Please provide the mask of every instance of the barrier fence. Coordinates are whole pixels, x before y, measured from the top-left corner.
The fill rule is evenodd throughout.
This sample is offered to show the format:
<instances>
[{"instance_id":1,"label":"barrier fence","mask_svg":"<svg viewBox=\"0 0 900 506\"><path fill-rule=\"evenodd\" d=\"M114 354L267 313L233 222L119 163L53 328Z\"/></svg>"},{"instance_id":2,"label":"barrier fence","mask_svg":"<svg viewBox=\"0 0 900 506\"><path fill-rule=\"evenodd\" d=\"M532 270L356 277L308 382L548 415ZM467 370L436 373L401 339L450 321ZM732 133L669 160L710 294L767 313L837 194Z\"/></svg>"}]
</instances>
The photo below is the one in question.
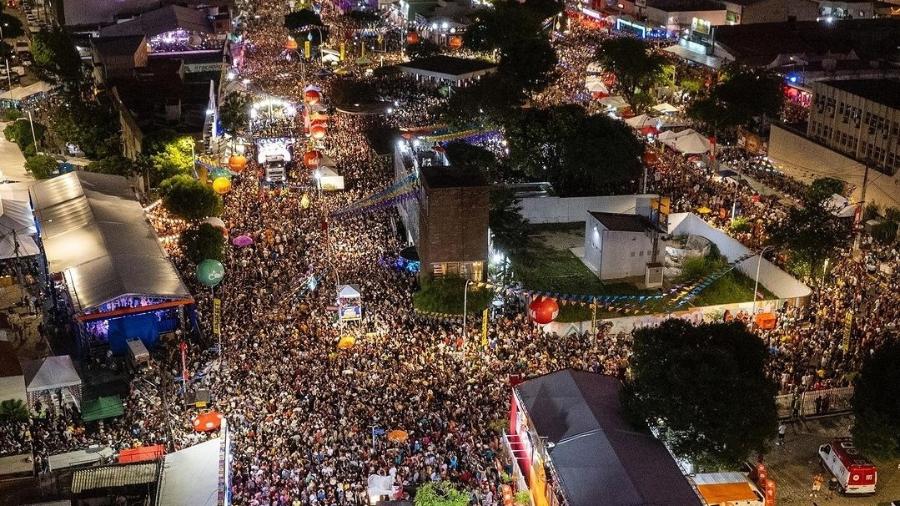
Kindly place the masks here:
<instances>
[{"instance_id":1,"label":"barrier fence","mask_svg":"<svg viewBox=\"0 0 900 506\"><path fill-rule=\"evenodd\" d=\"M820 390L810 390L797 394L776 395L776 406L779 419L787 419L807 417L826 416L841 414L851 410L851 401L854 391L853 387L842 387Z\"/></svg>"}]
</instances>

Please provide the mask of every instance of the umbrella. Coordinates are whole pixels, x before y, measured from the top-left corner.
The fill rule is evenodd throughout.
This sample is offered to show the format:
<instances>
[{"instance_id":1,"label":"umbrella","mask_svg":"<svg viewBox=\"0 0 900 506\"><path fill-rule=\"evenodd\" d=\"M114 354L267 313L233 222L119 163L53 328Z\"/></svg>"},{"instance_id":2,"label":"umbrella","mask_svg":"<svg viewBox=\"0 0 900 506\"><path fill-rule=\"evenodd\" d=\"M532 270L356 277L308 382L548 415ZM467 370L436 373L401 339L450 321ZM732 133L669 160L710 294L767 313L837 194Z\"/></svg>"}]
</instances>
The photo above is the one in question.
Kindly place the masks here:
<instances>
[{"instance_id":1,"label":"umbrella","mask_svg":"<svg viewBox=\"0 0 900 506\"><path fill-rule=\"evenodd\" d=\"M251 245L254 241L250 236L246 235L242 235L235 237L232 241L233 245L242 248Z\"/></svg>"},{"instance_id":2,"label":"umbrella","mask_svg":"<svg viewBox=\"0 0 900 506\"><path fill-rule=\"evenodd\" d=\"M406 442L408 438L408 432L398 429L390 431L387 435L387 439L392 442L396 442L401 443Z\"/></svg>"},{"instance_id":3,"label":"umbrella","mask_svg":"<svg viewBox=\"0 0 900 506\"><path fill-rule=\"evenodd\" d=\"M344 350L351 348L355 343L355 337L351 335L345 335L341 337L337 346L339 349Z\"/></svg>"},{"instance_id":4,"label":"umbrella","mask_svg":"<svg viewBox=\"0 0 900 506\"><path fill-rule=\"evenodd\" d=\"M223 418L221 414L215 411L206 411L208 412L203 412L193 419L193 426L195 431L204 432L217 430L220 428L222 419Z\"/></svg>"},{"instance_id":5,"label":"umbrella","mask_svg":"<svg viewBox=\"0 0 900 506\"><path fill-rule=\"evenodd\" d=\"M586 79L585 86L588 91L594 93L601 93L605 95L609 95L609 89L603 82L601 78L594 76L588 76Z\"/></svg>"}]
</instances>

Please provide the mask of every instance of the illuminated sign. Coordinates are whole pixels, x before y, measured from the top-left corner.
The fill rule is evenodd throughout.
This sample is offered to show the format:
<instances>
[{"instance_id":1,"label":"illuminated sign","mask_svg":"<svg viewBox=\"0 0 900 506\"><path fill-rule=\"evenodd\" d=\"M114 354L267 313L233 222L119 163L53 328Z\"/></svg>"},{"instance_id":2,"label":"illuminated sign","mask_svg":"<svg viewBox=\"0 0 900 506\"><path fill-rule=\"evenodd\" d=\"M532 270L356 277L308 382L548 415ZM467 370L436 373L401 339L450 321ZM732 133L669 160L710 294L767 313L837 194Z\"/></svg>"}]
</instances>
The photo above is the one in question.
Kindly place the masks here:
<instances>
[{"instance_id":1,"label":"illuminated sign","mask_svg":"<svg viewBox=\"0 0 900 506\"><path fill-rule=\"evenodd\" d=\"M706 20L694 17L691 24L691 31L697 34L710 35L711 31L711 23Z\"/></svg>"}]
</instances>

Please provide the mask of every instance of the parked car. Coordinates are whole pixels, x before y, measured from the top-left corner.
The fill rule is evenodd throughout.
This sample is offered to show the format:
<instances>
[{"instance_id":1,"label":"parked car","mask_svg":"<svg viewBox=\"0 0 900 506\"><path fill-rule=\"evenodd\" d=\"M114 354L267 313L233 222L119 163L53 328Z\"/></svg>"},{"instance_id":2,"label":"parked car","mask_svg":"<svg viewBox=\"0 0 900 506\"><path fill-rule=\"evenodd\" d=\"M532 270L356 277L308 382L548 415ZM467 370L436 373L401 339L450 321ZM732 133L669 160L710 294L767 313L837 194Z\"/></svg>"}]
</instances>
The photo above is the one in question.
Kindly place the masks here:
<instances>
[{"instance_id":1,"label":"parked car","mask_svg":"<svg viewBox=\"0 0 900 506\"><path fill-rule=\"evenodd\" d=\"M818 452L823 464L837 480L840 488L846 494L875 494L877 479L877 467L858 452L850 438L839 438L820 446Z\"/></svg>"}]
</instances>

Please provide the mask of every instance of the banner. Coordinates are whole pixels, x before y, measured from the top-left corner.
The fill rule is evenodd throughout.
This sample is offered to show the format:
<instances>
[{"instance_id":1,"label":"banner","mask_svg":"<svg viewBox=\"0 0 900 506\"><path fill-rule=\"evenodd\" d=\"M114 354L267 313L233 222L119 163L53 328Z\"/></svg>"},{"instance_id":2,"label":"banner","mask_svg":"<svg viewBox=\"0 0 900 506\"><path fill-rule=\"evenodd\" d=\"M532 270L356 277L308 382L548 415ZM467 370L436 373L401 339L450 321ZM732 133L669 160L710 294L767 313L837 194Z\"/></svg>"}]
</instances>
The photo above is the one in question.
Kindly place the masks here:
<instances>
[{"instance_id":1,"label":"banner","mask_svg":"<svg viewBox=\"0 0 900 506\"><path fill-rule=\"evenodd\" d=\"M220 324L221 326L221 300L218 298L213 298L213 312L212 327L212 331L215 336L219 336L221 331Z\"/></svg>"},{"instance_id":2,"label":"banner","mask_svg":"<svg viewBox=\"0 0 900 506\"><path fill-rule=\"evenodd\" d=\"M482 315L482 330L481 343L483 347L487 347L488 343L488 330L489 312L489 308L484 308Z\"/></svg>"},{"instance_id":3,"label":"banner","mask_svg":"<svg viewBox=\"0 0 900 506\"><path fill-rule=\"evenodd\" d=\"M849 352L851 334L853 322L853 311L848 310L845 316L843 338L841 346L844 352Z\"/></svg>"}]
</instances>

